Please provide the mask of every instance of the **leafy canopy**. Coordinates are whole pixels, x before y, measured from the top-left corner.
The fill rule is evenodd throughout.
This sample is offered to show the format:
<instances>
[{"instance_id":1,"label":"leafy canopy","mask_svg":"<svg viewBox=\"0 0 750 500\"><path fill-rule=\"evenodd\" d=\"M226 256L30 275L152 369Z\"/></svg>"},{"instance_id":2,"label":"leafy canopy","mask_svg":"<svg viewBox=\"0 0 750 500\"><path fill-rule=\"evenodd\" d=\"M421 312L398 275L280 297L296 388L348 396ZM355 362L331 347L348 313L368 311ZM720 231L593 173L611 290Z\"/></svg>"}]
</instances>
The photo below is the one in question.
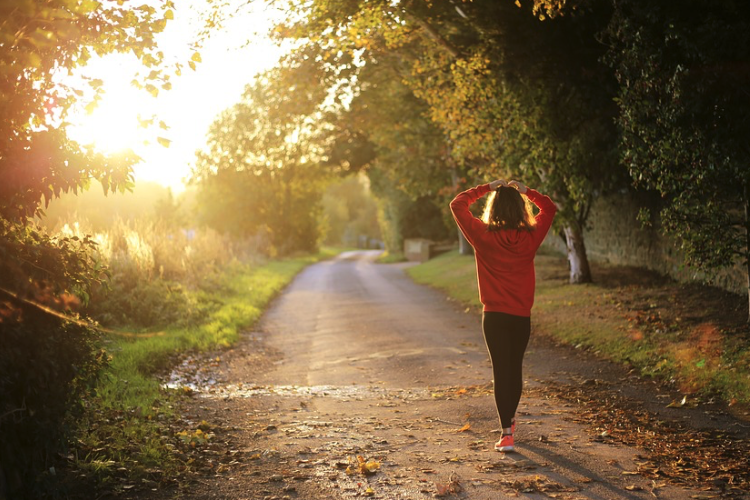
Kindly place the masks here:
<instances>
[{"instance_id":1,"label":"leafy canopy","mask_svg":"<svg viewBox=\"0 0 750 500\"><path fill-rule=\"evenodd\" d=\"M320 204L326 173L322 166L326 158L320 145L327 131L321 124L321 113L316 103L323 102L322 87L304 85L304 80L291 80L287 78L290 69L277 68L258 78L254 84L248 86L240 102L220 115L210 128L207 150L199 152L192 180L199 186L199 204L203 221L215 228L242 237L268 238L270 254L296 252L316 249L320 236L318 217L321 210ZM295 68L306 65L302 57ZM312 80L316 76L311 73L307 77Z\"/></svg>"},{"instance_id":2,"label":"leafy canopy","mask_svg":"<svg viewBox=\"0 0 750 500\"><path fill-rule=\"evenodd\" d=\"M690 264L705 269L724 267L748 257L748 235L750 211L745 212L750 201L750 151L747 140L750 130L747 114L748 63L750 56L750 5L744 1L723 0L709 3L697 1L651 3L647 5L620 1L607 34L613 46L609 58L620 84L618 100L622 158L637 186L658 191L665 201L661 219L666 230L677 238Z\"/></svg>"},{"instance_id":3,"label":"leafy canopy","mask_svg":"<svg viewBox=\"0 0 750 500\"><path fill-rule=\"evenodd\" d=\"M0 3L0 102L0 206L0 253L4 257L0 266L0 285L18 292L46 283L56 290L73 289L85 294L89 284L102 278L97 268L86 256L93 245L92 241L53 240L26 226L30 217L42 214L42 206L65 192L76 192L88 186L90 179L99 179L105 191L124 190L132 184L131 166L137 159L131 151L110 157L85 148L66 137L67 116L75 102L89 98L93 107L103 91L101 80L84 78L80 84L63 82L93 57L116 52L132 52L149 71L141 83L145 85L164 85L168 79L163 68L163 54L156 46L155 37L173 16L173 1L135 5L122 0L101 2L90 0L14 0Z\"/></svg>"}]
</instances>

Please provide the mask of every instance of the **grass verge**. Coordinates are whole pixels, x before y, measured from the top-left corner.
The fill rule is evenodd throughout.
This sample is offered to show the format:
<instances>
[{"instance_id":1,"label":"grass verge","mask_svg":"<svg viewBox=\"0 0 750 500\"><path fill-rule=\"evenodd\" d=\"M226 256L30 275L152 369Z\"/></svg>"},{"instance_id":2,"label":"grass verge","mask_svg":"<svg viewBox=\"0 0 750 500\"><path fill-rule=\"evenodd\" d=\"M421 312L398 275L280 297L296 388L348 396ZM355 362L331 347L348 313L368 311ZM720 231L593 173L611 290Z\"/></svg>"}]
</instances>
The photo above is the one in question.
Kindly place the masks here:
<instances>
[{"instance_id":1,"label":"grass verge","mask_svg":"<svg viewBox=\"0 0 750 500\"><path fill-rule=\"evenodd\" d=\"M256 322L269 302L307 265L338 254L335 249L325 249L316 255L272 261L261 266L233 265L221 274L209 291L200 291L199 301L211 311L202 323L189 328L168 328L162 331L109 337L106 344L111 361L93 389L93 397L86 402L87 410L83 419L77 422L77 439L68 458L72 469L70 476L75 487L95 488L118 492L158 487L162 483L174 481L190 469L191 458L184 453L211 436L207 429L188 429L175 417L174 406L180 394L163 388L156 375L168 371L179 353L189 351L204 351L231 346L238 340L241 332Z\"/></svg>"},{"instance_id":2,"label":"grass verge","mask_svg":"<svg viewBox=\"0 0 750 500\"><path fill-rule=\"evenodd\" d=\"M383 263L383 264L403 262L406 261L405 255L400 252L394 252L384 251L377 260L378 263Z\"/></svg>"},{"instance_id":3,"label":"grass verge","mask_svg":"<svg viewBox=\"0 0 750 500\"><path fill-rule=\"evenodd\" d=\"M746 321L746 298L710 287L693 284L677 283L643 269L597 264L592 265L595 284L571 285L567 282L567 262L557 255L539 254L536 259L537 283L535 306L532 314L535 331L572 345L589 349L610 360L630 366L645 376L654 377L673 385L685 394L696 398L719 399L731 405L750 403L750 335ZM473 256L462 256L454 251L407 270L416 282L439 288L463 304L480 309L478 297Z\"/></svg>"}]
</instances>

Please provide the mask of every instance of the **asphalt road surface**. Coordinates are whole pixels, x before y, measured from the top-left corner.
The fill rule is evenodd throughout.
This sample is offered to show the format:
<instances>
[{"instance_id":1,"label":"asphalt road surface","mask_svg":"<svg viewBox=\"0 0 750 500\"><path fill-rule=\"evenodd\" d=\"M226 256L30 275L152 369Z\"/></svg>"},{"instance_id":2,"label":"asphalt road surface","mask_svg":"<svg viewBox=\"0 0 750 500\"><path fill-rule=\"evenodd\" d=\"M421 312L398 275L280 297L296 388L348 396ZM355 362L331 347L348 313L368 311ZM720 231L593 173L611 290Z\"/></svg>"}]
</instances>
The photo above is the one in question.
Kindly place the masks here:
<instances>
[{"instance_id":1,"label":"asphalt road surface","mask_svg":"<svg viewBox=\"0 0 750 500\"><path fill-rule=\"evenodd\" d=\"M622 394L636 396L644 389L624 372L609 365L534 338L525 362L525 392L519 409L515 453L498 453L492 448L500 433L491 392L491 370L481 332L479 311L466 311L437 291L413 283L403 271L406 264L390 265L376 264L377 251L350 252L306 268L271 306L261 321L233 350L224 353L210 370L203 370L198 395L185 414L186 421L218 421L225 428L224 449L215 452L237 458L174 494L180 498L275 499L337 499L360 498L397 499L467 498L668 499L710 498L696 484L687 489L638 474L643 451L620 444L600 440L576 418L576 404L565 403L547 394L548 383L580 384L593 379L619 383ZM664 407L663 402L653 397L642 405Z\"/></svg>"}]
</instances>

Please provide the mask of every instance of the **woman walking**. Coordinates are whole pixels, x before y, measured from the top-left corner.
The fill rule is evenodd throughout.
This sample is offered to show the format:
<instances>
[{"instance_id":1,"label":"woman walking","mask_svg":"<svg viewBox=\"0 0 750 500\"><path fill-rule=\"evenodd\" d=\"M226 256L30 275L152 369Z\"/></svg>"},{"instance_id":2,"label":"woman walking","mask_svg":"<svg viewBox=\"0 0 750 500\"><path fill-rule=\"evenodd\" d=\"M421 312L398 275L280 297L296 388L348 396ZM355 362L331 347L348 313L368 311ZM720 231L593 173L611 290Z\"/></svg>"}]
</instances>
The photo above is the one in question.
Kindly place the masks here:
<instances>
[{"instance_id":1,"label":"woman walking","mask_svg":"<svg viewBox=\"0 0 750 500\"><path fill-rule=\"evenodd\" d=\"M522 363L530 335L530 312L534 301L535 281L534 258L539 247L548 232L557 209L551 199L517 181L496 180L488 184L481 185L458 194L450 204L451 210L460 229L475 251L479 296L483 306L482 329L493 367L495 400L503 436L495 445L496 450L505 452L514 450L515 415L522 392ZM468 208L486 193L490 193L482 219L475 218ZM534 218L529 201L537 206L540 212Z\"/></svg>"}]
</instances>

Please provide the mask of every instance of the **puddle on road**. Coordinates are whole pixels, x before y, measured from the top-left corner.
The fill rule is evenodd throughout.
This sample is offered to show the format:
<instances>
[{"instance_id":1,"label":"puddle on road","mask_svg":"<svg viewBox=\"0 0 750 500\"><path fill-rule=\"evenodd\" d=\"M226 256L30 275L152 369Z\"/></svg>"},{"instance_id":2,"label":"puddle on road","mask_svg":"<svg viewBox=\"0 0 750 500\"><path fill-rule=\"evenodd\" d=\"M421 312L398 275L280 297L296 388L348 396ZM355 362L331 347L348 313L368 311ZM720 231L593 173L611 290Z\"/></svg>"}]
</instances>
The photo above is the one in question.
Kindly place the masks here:
<instances>
[{"instance_id":1,"label":"puddle on road","mask_svg":"<svg viewBox=\"0 0 750 500\"><path fill-rule=\"evenodd\" d=\"M218 383L198 384L191 382L171 380L163 386L173 389L189 388L200 396L208 398L233 398L243 398L267 396L294 397L325 397L337 399L358 399L362 398L373 399L422 399L431 395L430 391L426 389L399 389L357 385L346 386L324 385L305 386L289 385L224 384Z\"/></svg>"},{"instance_id":2,"label":"puddle on road","mask_svg":"<svg viewBox=\"0 0 750 500\"><path fill-rule=\"evenodd\" d=\"M375 399L419 399L430 396L430 390L426 388L412 388L408 389L386 388L375 385L313 385L309 386L295 385L264 385L249 383L241 383L229 384L216 371L214 366L219 364L217 358L215 364L202 362L193 357L188 357L174 369L163 383L164 388L176 390L189 390L202 397L211 398L225 398L229 397L244 398L266 396L297 397L325 397L339 399L358 399L362 398Z\"/></svg>"},{"instance_id":3,"label":"puddle on road","mask_svg":"<svg viewBox=\"0 0 750 500\"><path fill-rule=\"evenodd\" d=\"M400 400L429 398L431 393L430 388L386 388L375 385L267 385L248 383L229 383L222 375L218 368L221 362L220 358L204 358L197 356L188 356L163 380L162 385L166 389L191 391L200 397L213 398L226 398L230 397L243 398L266 396L297 397L325 397L337 399L400 399Z\"/></svg>"},{"instance_id":4,"label":"puddle on road","mask_svg":"<svg viewBox=\"0 0 750 500\"><path fill-rule=\"evenodd\" d=\"M221 362L218 357L208 359L190 356L183 360L162 382L162 387L174 390L184 390L192 392L198 397L213 398L246 398L267 396L309 398L323 397L344 400L418 400L431 399L437 396L446 396L454 392L458 395L465 394L467 389L451 388L421 387L404 388L384 387L376 384L326 385L279 385L247 383L230 383L217 368Z\"/></svg>"}]
</instances>

